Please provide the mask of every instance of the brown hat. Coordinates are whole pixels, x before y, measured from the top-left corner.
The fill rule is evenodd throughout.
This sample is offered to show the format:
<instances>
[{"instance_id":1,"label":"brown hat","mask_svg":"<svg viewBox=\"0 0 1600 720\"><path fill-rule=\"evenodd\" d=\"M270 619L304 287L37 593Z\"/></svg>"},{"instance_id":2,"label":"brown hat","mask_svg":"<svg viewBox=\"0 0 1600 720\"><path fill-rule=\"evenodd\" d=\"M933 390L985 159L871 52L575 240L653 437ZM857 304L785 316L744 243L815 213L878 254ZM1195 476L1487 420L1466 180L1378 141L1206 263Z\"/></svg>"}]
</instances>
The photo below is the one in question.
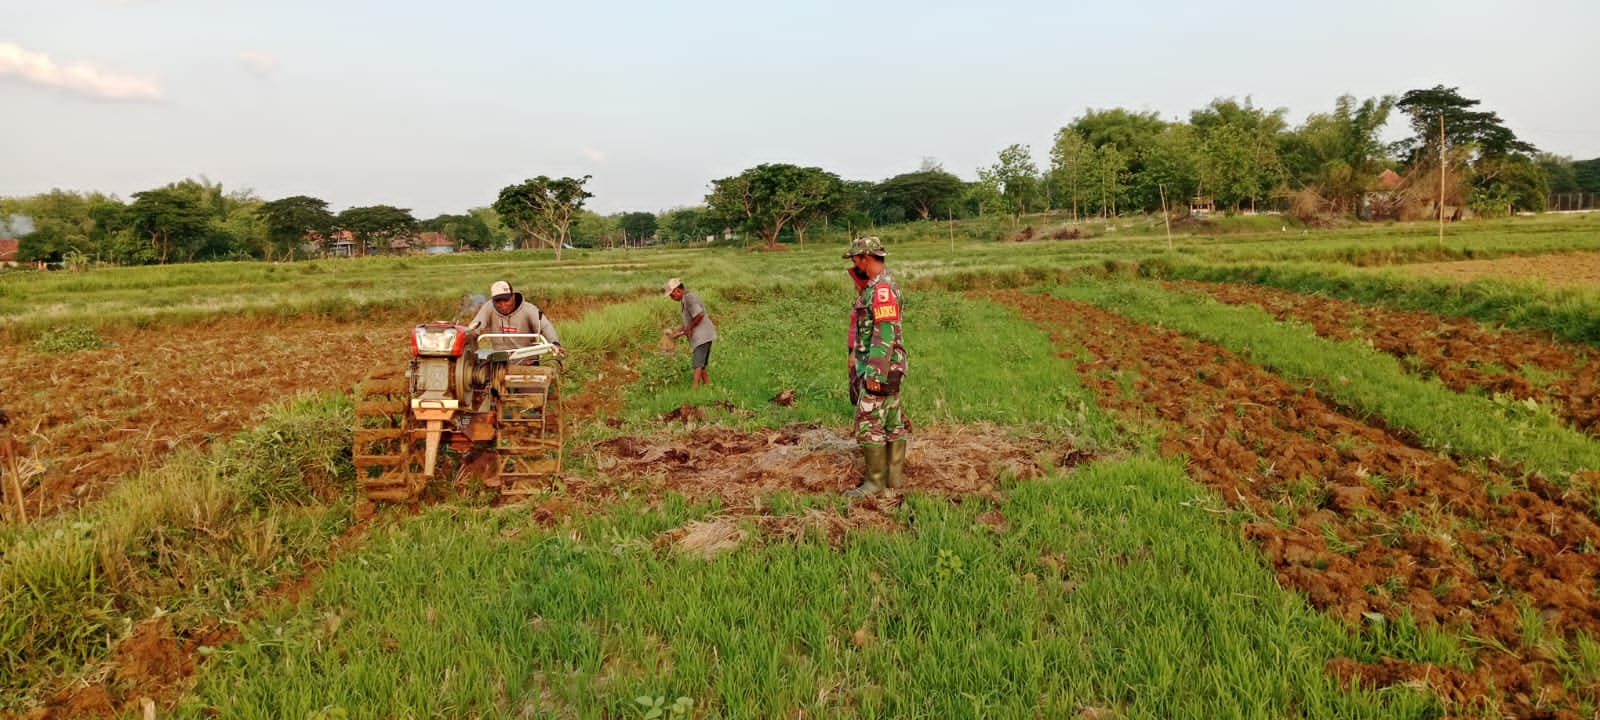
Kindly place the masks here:
<instances>
[{"instance_id":1,"label":"brown hat","mask_svg":"<svg viewBox=\"0 0 1600 720\"><path fill-rule=\"evenodd\" d=\"M682 287L683 284L680 278L674 277L667 281L664 287L664 294L669 297L670 297L673 290L679 287Z\"/></svg>"}]
</instances>

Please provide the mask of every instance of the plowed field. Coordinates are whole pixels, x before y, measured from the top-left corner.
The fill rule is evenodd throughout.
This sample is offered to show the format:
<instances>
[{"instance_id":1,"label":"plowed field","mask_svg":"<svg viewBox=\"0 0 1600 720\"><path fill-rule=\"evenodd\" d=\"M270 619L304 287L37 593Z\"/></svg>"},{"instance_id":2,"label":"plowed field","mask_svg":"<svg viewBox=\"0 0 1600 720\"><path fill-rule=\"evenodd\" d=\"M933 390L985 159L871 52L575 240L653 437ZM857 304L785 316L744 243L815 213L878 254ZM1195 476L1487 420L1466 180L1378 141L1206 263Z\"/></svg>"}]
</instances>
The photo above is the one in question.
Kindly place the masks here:
<instances>
[{"instance_id":1,"label":"plowed field","mask_svg":"<svg viewBox=\"0 0 1600 720\"><path fill-rule=\"evenodd\" d=\"M1600 530L1590 517L1590 503L1542 480L1476 472L1417 446L1379 424L1358 420L1304 388L1297 387L1215 345L1133 321L1091 305L1018 292L992 294L1050 332L1068 359L1089 356L1078 367L1105 407L1121 414L1131 426L1160 428L1164 453L1188 457L1191 475L1214 488L1231 509L1249 517L1242 532L1259 546L1283 585L1303 592L1313 605L1356 628L1409 615L1423 625L1444 625L1477 639L1474 671L1396 660L1367 665L1344 657L1329 664L1330 673L1380 686L1402 683L1427 686L1458 708L1486 695L1503 698L1502 710L1520 717L1544 717L1552 709L1600 700L1600 687L1564 688L1555 655L1529 627L1566 636L1600 633L1600 601L1595 594L1600 558L1593 546Z\"/></svg>"},{"instance_id":2,"label":"plowed field","mask_svg":"<svg viewBox=\"0 0 1600 720\"><path fill-rule=\"evenodd\" d=\"M405 322L338 323L314 318L279 321L267 328L250 322L119 330L101 334L109 347L53 354L13 348L0 354L0 400L10 416L12 435L44 469L24 490L29 518L49 515L96 500L124 476L145 467L156 467L179 448L203 446L253 425L261 419L264 405L305 391L348 389L372 366L404 363Z\"/></svg>"},{"instance_id":3,"label":"plowed field","mask_svg":"<svg viewBox=\"0 0 1600 720\"><path fill-rule=\"evenodd\" d=\"M1420 311L1399 311L1251 285L1187 282L1170 284L1174 289L1204 293L1231 305L1257 305L1280 320L1292 320L1311 325L1320 336L1337 340L1363 340L1460 392L1478 391L1546 405L1571 426L1592 436L1600 433L1600 364L1594 363L1594 348L1556 341L1544 333L1486 327L1472 319L1444 318Z\"/></svg>"}]
</instances>

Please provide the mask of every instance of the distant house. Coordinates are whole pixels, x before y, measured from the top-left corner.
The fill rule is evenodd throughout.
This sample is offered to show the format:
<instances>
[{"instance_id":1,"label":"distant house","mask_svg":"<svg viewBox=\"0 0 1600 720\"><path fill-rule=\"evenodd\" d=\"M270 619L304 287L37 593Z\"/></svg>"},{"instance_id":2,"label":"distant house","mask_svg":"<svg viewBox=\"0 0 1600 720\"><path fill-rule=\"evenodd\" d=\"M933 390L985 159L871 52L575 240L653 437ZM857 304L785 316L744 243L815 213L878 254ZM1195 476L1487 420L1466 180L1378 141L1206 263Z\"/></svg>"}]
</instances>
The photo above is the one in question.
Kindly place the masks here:
<instances>
[{"instance_id":1,"label":"distant house","mask_svg":"<svg viewBox=\"0 0 1600 720\"><path fill-rule=\"evenodd\" d=\"M17 257L19 246L19 240L15 238L0 238L0 267L18 267Z\"/></svg>"},{"instance_id":2,"label":"distant house","mask_svg":"<svg viewBox=\"0 0 1600 720\"><path fill-rule=\"evenodd\" d=\"M304 239L306 245L310 248L311 252L319 252L325 256L338 257L349 257L354 254L355 240L353 233L348 230L337 230L325 236L321 233L313 231L307 233Z\"/></svg>"},{"instance_id":3,"label":"distant house","mask_svg":"<svg viewBox=\"0 0 1600 720\"><path fill-rule=\"evenodd\" d=\"M1362 195L1357 211L1357 216L1364 220L1389 220L1400 219L1404 212L1404 178L1392 169L1386 169L1375 178L1375 189Z\"/></svg>"},{"instance_id":4,"label":"distant house","mask_svg":"<svg viewBox=\"0 0 1600 720\"><path fill-rule=\"evenodd\" d=\"M325 254L338 257L349 257L353 255L356 244L353 232L346 230L337 230L330 234L324 247Z\"/></svg>"},{"instance_id":5,"label":"distant house","mask_svg":"<svg viewBox=\"0 0 1600 720\"><path fill-rule=\"evenodd\" d=\"M419 244L427 254L446 254L455 252L455 246L448 236L441 232L428 231L420 233L418 237Z\"/></svg>"}]
</instances>

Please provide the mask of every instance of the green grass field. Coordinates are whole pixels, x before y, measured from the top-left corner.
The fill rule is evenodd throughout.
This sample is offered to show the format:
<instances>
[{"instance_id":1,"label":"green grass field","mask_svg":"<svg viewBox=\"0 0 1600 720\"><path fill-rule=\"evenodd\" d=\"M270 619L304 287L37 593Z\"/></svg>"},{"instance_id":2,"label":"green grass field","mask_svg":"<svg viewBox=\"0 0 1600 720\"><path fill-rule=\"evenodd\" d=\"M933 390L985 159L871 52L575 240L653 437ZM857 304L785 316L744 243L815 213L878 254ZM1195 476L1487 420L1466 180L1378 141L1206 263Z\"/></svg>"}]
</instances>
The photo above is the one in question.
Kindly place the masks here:
<instances>
[{"instance_id":1,"label":"green grass field","mask_svg":"<svg viewBox=\"0 0 1600 720\"><path fill-rule=\"evenodd\" d=\"M1572 341L1600 345L1600 292L1500 281L1455 284L1404 275L1388 265L1600 248L1600 225L1580 215L1453 225L1441 246L1427 224L1310 231L1242 224L1236 231L1168 239L1159 225L1134 220L1079 241L1016 243L988 240L1007 227L909 226L886 233L892 270L907 291L908 411L922 428L985 426L1086 450L1093 460L1026 478L1000 475L993 494L965 497L910 491L874 525L836 494L774 494L753 510L669 493L623 492L550 518L519 504L492 508L466 499L384 512L358 525L348 429L354 415L347 389L307 393L273 407L266 422L204 450L176 452L86 508L23 524L0 525L0 711L24 714L75 681L105 680L119 699L144 692L100 665L132 624L158 613L187 628L213 619L237 631L229 642L192 649L199 668L161 696L162 713L188 717L518 717L1427 718L1495 715L1515 701L1497 691L1463 704L1425 685L1344 686L1325 669L1333 658L1400 659L1473 672L1480 641L1455 628L1386 617L1352 629L1284 587L1223 496L1186 475L1184 459L1161 456L1159 431L1102 408L1080 374L1081 355L1002 304L966 296L967 291L1017 287L1086 303L1224 347L1269 370L1467 463L1491 458L1558 480L1599 512L1600 500L1580 478L1600 468L1600 442L1551 420L1447 389L1358 343L1328 341L1261 312L1160 289L1151 277L1247 282L1539 331ZM703 422L749 433L806 423L842 433L849 419L842 364L849 289L836 241L822 240L772 253L737 249L569 251L561 263L536 253L179 266L0 276L0 333L21 349L87 315L99 324L159 329L243 315L270 334L273 318L311 316L397 326L450 315L461 298L506 277L544 304L600 299L560 330L570 350L569 392L610 387L618 414L567 428L576 448L626 436L676 443L683 433L658 419L678 406L722 407ZM686 356L653 352L660 328L677 322L677 307L658 288L678 275L704 296L719 327L710 388L691 389ZM1548 627L1569 694L1554 708L1584 715L1599 710L1600 643ZM739 532L740 542L711 555L691 552L670 538L711 523ZM621 484L587 456L568 463L592 487ZM273 588L300 577L309 587L294 601ZM600 359L628 368L628 382L600 374ZM789 407L768 402L783 389L795 391ZM335 487L331 501L306 488Z\"/></svg>"}]
</instances>

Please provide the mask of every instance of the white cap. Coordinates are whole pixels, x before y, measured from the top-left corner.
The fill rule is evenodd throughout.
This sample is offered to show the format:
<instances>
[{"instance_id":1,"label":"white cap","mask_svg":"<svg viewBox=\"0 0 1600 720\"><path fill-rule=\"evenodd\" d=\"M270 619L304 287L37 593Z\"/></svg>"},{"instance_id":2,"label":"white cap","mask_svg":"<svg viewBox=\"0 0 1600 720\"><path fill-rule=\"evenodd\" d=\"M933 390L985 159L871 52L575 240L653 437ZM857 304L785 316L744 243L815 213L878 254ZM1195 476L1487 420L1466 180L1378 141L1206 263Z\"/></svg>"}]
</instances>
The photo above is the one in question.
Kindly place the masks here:
<instances>
[{"instance_id":1,"label":"white cap","mask_svg":"<svg viewBox=\"0 0 1600 720\"><path fill-rule=\"evenodd\" d=\"M513 295L513 290L507 281L495 281L491 286L490 291L491 299L497 299L508 298Z\"/></svg>"},{"instance_id":2,"label":"white cap","mask_svg":"<svg viewBox=\"0 0 1600 720\"><path fill-rule=\"evenodd\" d=\"M668 280L665 285L664 291L665 295L670 296L673 290L683 285L680 278L675 277Z\"/></svg>"}]
</instances>

